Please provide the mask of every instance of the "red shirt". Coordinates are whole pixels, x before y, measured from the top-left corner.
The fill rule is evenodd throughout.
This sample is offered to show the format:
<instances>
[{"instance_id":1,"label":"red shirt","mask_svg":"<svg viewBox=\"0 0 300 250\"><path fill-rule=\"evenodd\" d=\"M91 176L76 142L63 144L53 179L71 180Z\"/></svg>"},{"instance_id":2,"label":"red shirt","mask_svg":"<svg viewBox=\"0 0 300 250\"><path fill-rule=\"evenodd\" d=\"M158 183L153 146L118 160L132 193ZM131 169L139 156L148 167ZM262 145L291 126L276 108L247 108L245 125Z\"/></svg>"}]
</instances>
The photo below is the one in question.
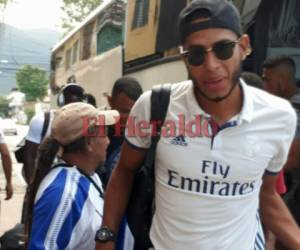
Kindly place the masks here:
<instances>
[{"instance_id":1,"label":"red shirt","mask_svg":"<svg viewBox=\"0 0 300 250\"><path fill-rule=\"evenodd\" d=\"M276 185L276 189L278 193L278 194L282 195L282 194L286 193L287 189L285 183L284 177L284 173L283 170L281 170L277 178Z\"/></svg>"}]
</instances>

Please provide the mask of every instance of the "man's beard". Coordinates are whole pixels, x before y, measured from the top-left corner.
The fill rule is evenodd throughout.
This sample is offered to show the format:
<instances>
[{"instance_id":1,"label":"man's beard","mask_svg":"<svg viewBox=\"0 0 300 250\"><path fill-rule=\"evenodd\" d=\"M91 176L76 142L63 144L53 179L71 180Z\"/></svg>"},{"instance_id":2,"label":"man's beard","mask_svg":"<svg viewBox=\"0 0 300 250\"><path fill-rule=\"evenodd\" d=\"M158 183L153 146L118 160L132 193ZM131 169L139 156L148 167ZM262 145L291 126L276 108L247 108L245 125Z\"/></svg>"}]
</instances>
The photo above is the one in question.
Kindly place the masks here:
<instances>
[{"instance_id":1,"label":"man's beard","mask_svg":"<svg viewBox=\"0 0 300 250\"><path fill-rule=\"evenodd\" d=\"M190 79L193 81L194 85L194 87L195 93L200 95L207 99L207 100L218 103L219 102L223 101L225 99L230 96L230 95L236 86L239 82L239 80L241 73L241 65L239 65L239 66L235 72L234 72L232 80L232 85L230 89L226 95L222 96L218 96L213 98L206 95L202 90L195 85L197 85L196 82L190 74Z\"/></svg>"}]
</instances>

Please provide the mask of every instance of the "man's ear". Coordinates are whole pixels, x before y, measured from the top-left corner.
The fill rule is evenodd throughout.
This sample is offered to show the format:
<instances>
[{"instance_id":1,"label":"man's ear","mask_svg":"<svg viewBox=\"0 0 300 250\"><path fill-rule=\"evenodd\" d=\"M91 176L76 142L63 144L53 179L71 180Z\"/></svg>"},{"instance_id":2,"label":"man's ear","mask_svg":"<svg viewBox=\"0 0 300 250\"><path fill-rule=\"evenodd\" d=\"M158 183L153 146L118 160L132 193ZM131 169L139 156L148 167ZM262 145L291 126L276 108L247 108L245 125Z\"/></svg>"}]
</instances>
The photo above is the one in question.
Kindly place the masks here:
<instances>
[{"instance_id":1,"label":"man's ear","mask_svg":"<svg viewBox=\"0 0 300 250\"><path fill-rule=\"evenodd\" d=\"M241 49L240 52L241 52L241 56L242 60L245 60L247 56L251 54L252 50L250 42L250 39L248 35L246 34L245 34L241 36L239 44Z\"/></svg>"},{"instance_id":2,"label":"man's ear","mask_svg":"<svg viewBox=\"0 0 300 250\"><path fill-rule=\"evenodd\" d=\"M288 74L285 72L279 72L278 77L278 79L280 90L284 91L288 88L289 82Z\"/></svg>"},{"instance_id":3,"label":"man's ear","mask_svg":"<svg viewBox=\"0 0 300 250\"><path fill-rule=\"evenodd\" d=\"M93 150L93 142L92 138L94 137L87 137L86 142L86 149L89 153L90 152Z\"/></svg>"}]
</instances>

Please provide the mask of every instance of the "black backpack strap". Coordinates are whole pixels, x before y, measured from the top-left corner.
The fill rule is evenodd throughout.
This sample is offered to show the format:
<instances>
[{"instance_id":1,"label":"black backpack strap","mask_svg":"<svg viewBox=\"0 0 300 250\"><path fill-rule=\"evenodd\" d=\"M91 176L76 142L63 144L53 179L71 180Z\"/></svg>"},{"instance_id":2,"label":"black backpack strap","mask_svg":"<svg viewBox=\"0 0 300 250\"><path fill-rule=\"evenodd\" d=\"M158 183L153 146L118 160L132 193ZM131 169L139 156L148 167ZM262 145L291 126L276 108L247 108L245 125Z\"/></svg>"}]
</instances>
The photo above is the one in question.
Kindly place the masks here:
<instances>
[{"instance_id":1,"label":"black backpack strap","mask_svg":"<svg viewBox=\"0 0 300 250\"><path fill-rule=\"evenodd\" d=\"M153 165L155 158L155 153L157 144L160 138L161 132L161 128L164 122L167 112L169 104L170 98L171 88L171 84L166 84L162 85L152 87L151 100L151 116L150 121L151 123L155 122L156 126L156 129L155 134L152 135L151 140L151 145L146 156L145 165L150 171L152 177L153 175L154 177L154 170Z\"/></svg>"},{"instance_id":2,"label":"black backpack strap","mask_svg":"<svg viewBox=\"0 0 300 250\"><path fill-rule=\"evenodd\" d=\"M163 84L165 85L154 86L152 90L151 99L151 116L150 121L156 123L156 127L157 131L156 130L157 134L152 136L152 144L154 143L156 144L160 138L160 136L161 128L164 122L167 112L169 104L171 87L171 84Z\"/></svg>"},{"instance_id":3,"label":"black backpack strap","mask_svg":"<svg viewBox=\"0 0 300 250\"><path fill-rule=\"evenodd\" d=\"M44 118L44 122L42 131L41 136L41 141L43 140L45 136L49 126L50 120L50 113L48 110L46 113L45 111Z\"/></svg>"}]
</instances>

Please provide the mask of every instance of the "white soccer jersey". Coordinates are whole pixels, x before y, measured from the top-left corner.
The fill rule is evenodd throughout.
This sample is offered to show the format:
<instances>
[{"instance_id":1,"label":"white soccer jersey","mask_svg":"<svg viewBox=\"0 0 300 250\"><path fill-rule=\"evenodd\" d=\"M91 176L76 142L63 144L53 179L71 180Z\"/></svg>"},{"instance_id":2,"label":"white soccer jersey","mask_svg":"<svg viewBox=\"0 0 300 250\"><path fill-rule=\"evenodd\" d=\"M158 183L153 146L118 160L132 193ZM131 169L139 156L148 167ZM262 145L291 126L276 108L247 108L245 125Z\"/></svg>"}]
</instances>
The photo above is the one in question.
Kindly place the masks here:
<instances>
[{"instance_id":1,"label":"white soccer jersey","mask_svg":"<svg viewBox=\"0 0 300 250\"><path fill-rule=\"evenodd\" d=\"M279 172L286 160L289 148L294 135L296 124L296 115L290 104L286 101L260 90L241 83L244 96L243 106L241 112L224 125L214 138L208 137L210 129L206 127L209 116L199 106L194 95L192 82L188 81L173 85L166 119L170 130L174 130L173 122L176 126L176 134L168 137L164 133L158 144L155 163L155 194L156 210L151 229L150 236L155 248L159 250L180 250L184 249L195 250L203 249L208 250L242 250L264 249L264 239L258 214L259 198L259 193L264 173L271 174ZM146 92L136 103L131 112L130 116L131 121L135 119L135 125L140 121L149 121L150 113L150 92ZM127 127L126 138L127 142L133 146L140 148L149 148L151 138L135 131L135 135L130 135ZM180 130L180 121L183 116L186 124L198 117L202 125L200 133L193 137L188 126Z\"/></svg>"},{"instance_id":2,"label":"white soccer jersey","mask_svg":"<svg viewBox=\"0 0 300 250\"><path fill-rule=\"evenodd\" d=\"M95 250L95 236L96 232L100 227L102 222L103 208L103 200L97 190L88 178L83 175L74 167L58 167L52 170L43 180L39 188L36 196L33 214L33 220L29 248L31 250L58 250L62 249ZM92 177L97 186L101 187L101 182L96 173Z\"/></svg>"}]
</instances>

